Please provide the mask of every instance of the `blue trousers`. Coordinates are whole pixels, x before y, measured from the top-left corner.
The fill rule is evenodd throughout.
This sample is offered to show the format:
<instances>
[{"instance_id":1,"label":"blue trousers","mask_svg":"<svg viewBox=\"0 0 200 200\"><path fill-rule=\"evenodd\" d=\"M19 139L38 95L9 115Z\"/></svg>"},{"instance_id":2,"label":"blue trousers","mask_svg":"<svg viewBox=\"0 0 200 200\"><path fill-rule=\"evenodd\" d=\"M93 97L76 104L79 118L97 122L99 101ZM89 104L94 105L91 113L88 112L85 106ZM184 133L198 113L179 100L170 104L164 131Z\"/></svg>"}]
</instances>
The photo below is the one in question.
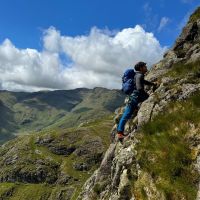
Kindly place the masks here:
<instances>
[{"instance_id":1,"label":"blue trousers","mask_svg":"<svg viewBox=\"0 0 200 200\"><path fill-rule=\"evenodd\" d=\"M117 130L119 132L124 132L125 125L126 123L131 117L134 111L137 107L139 102L138 98L138 94L137 93L133 93L133 94L129 96L129 100L127 106L126 105L125 110L119 122Z\"/></svg>"}]
</instances>

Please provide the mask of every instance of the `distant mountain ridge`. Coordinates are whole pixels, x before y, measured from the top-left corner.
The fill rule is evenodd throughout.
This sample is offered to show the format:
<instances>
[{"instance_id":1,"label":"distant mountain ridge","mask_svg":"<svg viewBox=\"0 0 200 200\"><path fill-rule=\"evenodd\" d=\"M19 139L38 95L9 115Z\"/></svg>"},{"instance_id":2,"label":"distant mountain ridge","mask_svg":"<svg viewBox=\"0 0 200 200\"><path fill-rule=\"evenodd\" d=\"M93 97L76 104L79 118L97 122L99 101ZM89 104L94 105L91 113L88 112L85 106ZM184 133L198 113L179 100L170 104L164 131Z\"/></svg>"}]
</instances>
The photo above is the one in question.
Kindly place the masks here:
<instances>
[{"instance_id":1,"label":"distant mountain ridge","mask_svg":"<svg viewBox=\"0 0 200 200\"><path fill-rule=\"evenodd\" d=\"M97 87L93 89L81 88L70 90L42 91L30 93L24 92L20 92L0 91L0 144L12 138L16 135L20 133L26 133L35 131L39 131L45 128L60 127L66 128L80 125L82 123L96 119L114 112L114 110L122 104L124 100L124 95L118 90L113 89L113 91L105 88Z\"/></svg>"}]
</instances>

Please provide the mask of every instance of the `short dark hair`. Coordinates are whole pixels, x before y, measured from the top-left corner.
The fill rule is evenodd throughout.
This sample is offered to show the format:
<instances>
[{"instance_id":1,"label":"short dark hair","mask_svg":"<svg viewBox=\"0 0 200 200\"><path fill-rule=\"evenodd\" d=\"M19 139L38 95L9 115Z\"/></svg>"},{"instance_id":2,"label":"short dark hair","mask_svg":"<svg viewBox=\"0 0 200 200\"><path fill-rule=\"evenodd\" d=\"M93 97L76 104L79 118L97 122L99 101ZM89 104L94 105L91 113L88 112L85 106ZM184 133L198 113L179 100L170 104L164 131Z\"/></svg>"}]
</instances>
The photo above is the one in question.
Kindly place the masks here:
<instances>
[{"instance_id":1,"label":"short dark hair","mask_svg":"<svg viewBox=\"0 0 200 200\"><path fill-rule=\"evenodd\" d=\"M137 63L134 68L136 71L140 71L140 68L147 65L146 64L146 63L141 61Z\"/></svg>"}]
</instances>

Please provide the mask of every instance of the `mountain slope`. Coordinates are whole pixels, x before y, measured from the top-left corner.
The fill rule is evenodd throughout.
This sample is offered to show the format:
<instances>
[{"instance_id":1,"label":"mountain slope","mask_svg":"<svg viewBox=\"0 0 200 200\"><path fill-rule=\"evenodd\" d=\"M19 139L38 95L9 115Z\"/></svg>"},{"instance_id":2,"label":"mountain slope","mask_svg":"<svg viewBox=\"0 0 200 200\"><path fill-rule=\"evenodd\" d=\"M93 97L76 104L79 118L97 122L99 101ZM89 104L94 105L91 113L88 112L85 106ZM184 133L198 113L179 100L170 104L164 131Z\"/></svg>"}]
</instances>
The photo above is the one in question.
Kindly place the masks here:
<instances>
[{"instance_id":1,"label":"mountain slope","mask_svg":"<svg viewBox=\"0 0 200 200\"><path fill-rule=\"evenodd\" d=\"M93 200L95 199L104 200L178 200L182 199L187 200L200 199L200 156L199 158L200 150L200 100L200 24L200 8L198 8L190 18L182 33L175 43L174 47L165 54L164 58L151 69L147 76L149 80L156 81L160 84L156 91L150 95L150 96L141 106L136 118L129 121L126 126L126 131L130 133L123 145L119 143L114 143L110 145L99 168L94 173L86 182L78 199L81 200ZM138 129L134 129L136 122ZM121 114L119 109L119 116Z\"/></svg>"},{"instance_id":2,"label":"mountain slope","mask_svg":"<svg viewBox=\"0 0 200 200\"><path fill-rule=\"evenodd\" d=\"M4 144L0 148L0 199L20 200L24 199L31 200L37 200L76 199L81 188L84 183L98 166L106 149L109 145L109 132L113 124L112 119L112 115L103 119L91 122L78 128L71 128L65 129L61 128L51 129L51 131L44 131L29 135L18 136L18 137Z\"/></svg>"},{"instance_id":3,"label":"mountain slope","mask_svg":"<svg viewBox=\"0 0 200 200\"><path fill-rule=\"evenodd\" d=\"M0 91L0 143L10 139L19 134L32 132L39 131L45 128L51 128L60 127L65 128L77 126L88 121L100 118L100 117L111 114L118 106L122 104L124 99L124 95L120 91L116 90L110 90L103 88L95 88L92 90L83 88L81 89L70 90L64 91L65 90L53 91L45 91L32 93Z\"/></svg>"}]
</instances>

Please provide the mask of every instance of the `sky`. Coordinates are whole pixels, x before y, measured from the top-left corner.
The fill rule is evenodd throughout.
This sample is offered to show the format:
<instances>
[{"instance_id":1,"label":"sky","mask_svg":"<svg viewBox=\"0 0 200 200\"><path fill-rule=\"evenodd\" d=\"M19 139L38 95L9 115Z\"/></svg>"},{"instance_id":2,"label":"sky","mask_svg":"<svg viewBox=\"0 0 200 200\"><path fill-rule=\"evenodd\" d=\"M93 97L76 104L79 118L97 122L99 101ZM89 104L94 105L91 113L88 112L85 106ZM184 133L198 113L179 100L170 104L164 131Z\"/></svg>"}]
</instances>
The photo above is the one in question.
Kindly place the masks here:
<instances>
[{"instance_id":1,"label":"sky","mask_svg":"<svg viewBox=\"0 0 200 200\"><path fill-rule=\"evenodd\" d=\"M89 88L100 87L115 88L120 89L121 85L121 77L125 69L132 67L139 61L146 61L149 67L160 60L165 52L171 47L186 23L190 15L200 3L200 0L88 0L0 0L0 90L23 91L31 91L65 89L71 89L85 87Z\"/></svg>"}]
</instances>

